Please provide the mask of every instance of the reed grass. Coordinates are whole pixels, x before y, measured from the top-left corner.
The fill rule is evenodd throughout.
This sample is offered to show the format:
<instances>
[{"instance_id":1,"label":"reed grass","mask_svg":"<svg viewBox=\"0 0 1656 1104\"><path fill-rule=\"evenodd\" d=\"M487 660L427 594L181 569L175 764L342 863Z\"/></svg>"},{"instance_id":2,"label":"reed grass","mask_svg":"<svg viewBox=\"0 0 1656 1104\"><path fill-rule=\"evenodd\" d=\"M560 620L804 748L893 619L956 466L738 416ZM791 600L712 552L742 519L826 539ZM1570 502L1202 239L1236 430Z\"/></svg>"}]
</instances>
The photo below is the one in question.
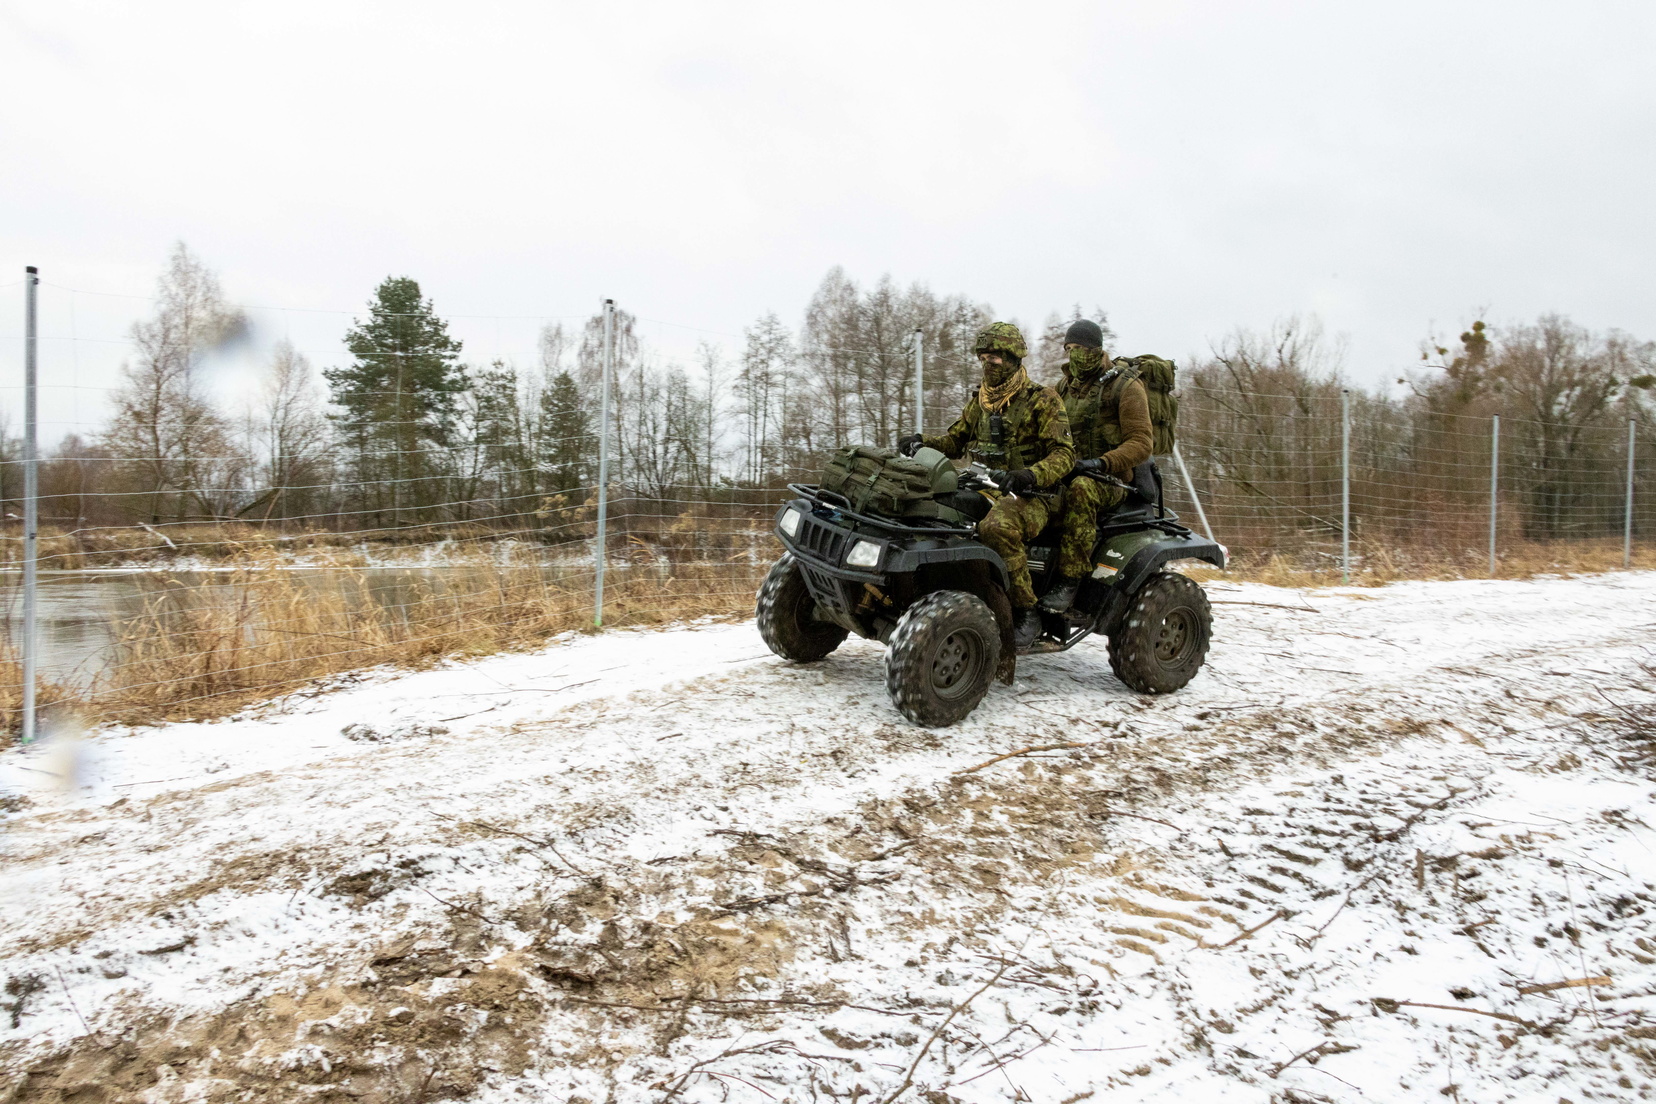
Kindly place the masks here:
<instances>
[{"instance_id":1,"label":"reed grass","mask_svg":"<svg viewBox=\"0 0 1656 1104\"><path fill-rule=\"evenodd\" d=\"M140 724L217 718L340 675L372 667L417 668L439 660L540 646L561 633L593 630L591 569L552 569L527 557L503 557L490 545L450 553L443 577L409 574L396 601L385 601L353 552L319 552L298 572L288 551L256 546L228 557L228 571L163 577L141 613L118 624L111 664L84 684L37 682L41 707L75 710L83 722ZM769 564L763 540L725 558L674 562L677 556L705 553L694 533L678 534L685 547L668 554L637 541L619 548L606 582L605 627L667 624L702 618L750 617L756 590ZM1487 577L1487 554L1482 548L1398 547L1365 541L1354 547L1352 585L1379 586L1404 579L1461 579ZM1616 570L1622 566L1619 540L1516 543L1501 550L1495 576L1508 579ZM1226 572L1186 565L1198 579L1238 579L1285 586L1322 587L1341 583L1336 547L1309 546L1297 552L1239 553ZM0 747L12 739L20 726L21 668L11 651L0 646ZM1656 570L1656 548L1635 548L1633 567Z\"/></svg>"},{"instance_id":2,"label":"reed grass","mask_svg":"<svg viewBox=\"0 0 1656 1104\"><path fill-rule=\"evenodd\" d=\"M585 535L574 531L553 542L545 529L513 531L480 523L447 523L375 530L370 534L312 529L288 529L244 523L203 522L165 525L160 527L118 526L73 529L41 527L37 551L42 568L77 570L138 566L161 568L173 564L210 565L228 564L259 552L277 552L285 556L353 557L364 563L379 559L394 559L406 550L477 545L498 546L513 539L534 548L558 548ZM14 523L0 528L0 568L15 570L20 566L21 547L20 528Z\"/></svg>"},{"instance_id":3,"label":"reed grass","mask_svg":"<svg viewBox=\"0 0 1656 1104\"><path fill-rule=\"evenodd\" d=\"M1490 574L1487 547L1456 548L1439 544L1404 546L1367 540L1353 542L1349 586L1379 586L1405 580L1452 580L1490 578L1520 580L1552 575L1593 574L1624 569L1622 541L1614 539L1578 540L1510 542L1499 547L1494 573ZM1317 544L1295 551L1235 552L1226 571L1187 565L1186 573L1201 580L1224 578L1288 587L1322 587L1343 585L1342 573L1337 544ZM1633 546L1630 567L1635 570L1656 570L1656 547Z\"/></svg>"},{"instance_id":4,"label":"reed grass","mask_svg":"<svg viewBox=\"0 0 1656 1104\"><path fill-rule=\"evenodd\" d=\"M111 663L85 686L41 688L42 701L74 705L85 722L140 724L216 718L341 673L379 666L416 668L447 657L481 656L504 650L539 646L561 633L594 629L591 570L553 573L539 564L501 563L488 555L459 563L440 580L410 575L397 602L381 601L367 572L347 562L296 573L278 553L246 553L226 570L203 578L164 578L139 614L117 625ZM635 556L635 562L613 566L606 579L605 628L751 615L755 591L768 565L751 561L675 564L660 558ZM14 737L20 723L20 674L14 661L1 660L0 743Z\"/></svg>"}]
</instances>

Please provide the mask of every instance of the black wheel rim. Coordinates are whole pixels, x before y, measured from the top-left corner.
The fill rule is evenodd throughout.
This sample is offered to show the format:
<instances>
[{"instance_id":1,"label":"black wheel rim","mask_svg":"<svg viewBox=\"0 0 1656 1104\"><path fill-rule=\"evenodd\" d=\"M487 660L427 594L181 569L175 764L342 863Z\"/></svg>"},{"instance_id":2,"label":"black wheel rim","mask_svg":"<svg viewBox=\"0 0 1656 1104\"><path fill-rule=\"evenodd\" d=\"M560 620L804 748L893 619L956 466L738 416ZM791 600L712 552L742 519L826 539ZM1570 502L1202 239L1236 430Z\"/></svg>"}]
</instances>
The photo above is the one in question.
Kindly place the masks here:
<instances>
[{"instance_id":1,"label":"black wheel rim","mask_svg":"<svg viewBox=\"0 0 1656 1104\"><path fill-rule=\"evenodd\" d=\"M956 699L970 693L984 664L986 649L983 639L978 633L968 630L956 630L944 638L933 655L931 670L932 689L937 696L944 699Z\"/></svg>"},{"instance_id":2,"label":"black wheel rim","mask_svg":"<svg viewBox=\"0 0 1656 1104\"><path fill-rule=\"evenodd\" d=\"M794 622L800 632L808 637L822 637L832 634L834 627L831 623L819 620L815 617L816 602L808 587L801 584L793 613Z\"/></svg>"},{"instance_id":3,"label":"black wheel rim","mask_svg":"<svg viewBox=\"0 0 1656 1104\"><path fill-rule=\"evenodd\" d=\"M1199 632L1195 612L1187 607L1181 607L1168 612L1160 627L1153 648L1158 663L1169 666L1177 666L1187 661L1196 648Z\"/></svg>"}]
</instances>

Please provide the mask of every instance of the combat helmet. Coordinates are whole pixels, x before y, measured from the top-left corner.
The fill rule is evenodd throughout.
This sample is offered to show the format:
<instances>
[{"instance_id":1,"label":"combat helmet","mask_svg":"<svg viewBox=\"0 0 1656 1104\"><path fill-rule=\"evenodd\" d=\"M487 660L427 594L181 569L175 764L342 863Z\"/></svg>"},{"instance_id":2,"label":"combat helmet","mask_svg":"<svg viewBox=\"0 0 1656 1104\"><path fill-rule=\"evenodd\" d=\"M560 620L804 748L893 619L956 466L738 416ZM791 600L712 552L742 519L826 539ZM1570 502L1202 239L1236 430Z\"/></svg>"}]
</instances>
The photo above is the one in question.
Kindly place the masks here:
<instances>
[{"instance_id":1,"label":"combat helmet","mask_svg":"<svg viewBox=\"0 0 1656 1104\"><path fill-rule=\"evenodd\" d=\"M1014 324L1006 322L995 322L982 329L977 336L974 346L974 354L993 353L1002 355L1016 362L1021 362L1027 354L1027 348L1023 335Z\"/></svg>"}]
</instances>

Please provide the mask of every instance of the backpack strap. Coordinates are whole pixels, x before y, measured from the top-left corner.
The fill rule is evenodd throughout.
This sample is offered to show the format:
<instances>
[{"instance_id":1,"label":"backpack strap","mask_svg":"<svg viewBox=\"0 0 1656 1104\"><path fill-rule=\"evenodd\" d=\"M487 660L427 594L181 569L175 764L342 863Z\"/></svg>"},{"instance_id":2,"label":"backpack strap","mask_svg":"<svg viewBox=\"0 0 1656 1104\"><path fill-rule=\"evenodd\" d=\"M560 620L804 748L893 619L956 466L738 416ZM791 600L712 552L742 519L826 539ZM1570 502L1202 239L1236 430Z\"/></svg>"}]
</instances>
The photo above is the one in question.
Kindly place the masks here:
<instances>
[{"instance_id":1,"label":"backpack strap","mask_svg":"<svg viewBox=\"0 0 1656 1104\"><path fill-rule=\"evenodd\" d=\"M856 509L860 512L864 511L873 495L876 484L883 474L883 467L877 465L869 476L860 493Z\"/></svg>"}]
</instances>

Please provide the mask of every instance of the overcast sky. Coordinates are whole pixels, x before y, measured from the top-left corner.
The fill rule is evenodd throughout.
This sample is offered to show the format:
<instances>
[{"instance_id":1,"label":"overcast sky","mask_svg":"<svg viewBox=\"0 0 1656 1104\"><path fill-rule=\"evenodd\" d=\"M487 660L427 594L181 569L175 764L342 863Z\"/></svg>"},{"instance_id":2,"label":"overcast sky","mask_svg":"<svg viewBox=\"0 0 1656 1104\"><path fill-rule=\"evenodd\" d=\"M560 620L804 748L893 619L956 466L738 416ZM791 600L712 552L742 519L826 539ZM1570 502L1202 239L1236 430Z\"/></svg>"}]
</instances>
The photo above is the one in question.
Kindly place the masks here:
<instances>
[{"instance_id":1,"label":"overcast sky","mask_svg":"<svg viewBox=\"0 0 1656 1104\"><path fill-rule=\"evenodd\" d=\"M0 368L10 386L20 379L21 268L42 267L46 416L56 424L93 419L171 243L181 239L218 273L230 298L259 307L259 340L289 335L321 366L339 362L338 337L385 275L413 275L466 342L467 359L530 358L541 317L583 318L607 295L647 320L645 335L664 355L684 355L700 337L724 342L767 309L793 324L829 266L967 294L1029 324L1074 301L1107 309L1124 351L1191 357L1238 326L1263 328L1288 315L1314 315L1344 343L1347 374L1373 385L1411 366L1427 333L1454 334L1481 309L1497 324L1559 310L1590 326L1656 337L1650 266L1656 254L1656 5L1649 3L1278 2L745 4L369 3L17 3L0 0Z\"/></svg>"}]
</instances>

